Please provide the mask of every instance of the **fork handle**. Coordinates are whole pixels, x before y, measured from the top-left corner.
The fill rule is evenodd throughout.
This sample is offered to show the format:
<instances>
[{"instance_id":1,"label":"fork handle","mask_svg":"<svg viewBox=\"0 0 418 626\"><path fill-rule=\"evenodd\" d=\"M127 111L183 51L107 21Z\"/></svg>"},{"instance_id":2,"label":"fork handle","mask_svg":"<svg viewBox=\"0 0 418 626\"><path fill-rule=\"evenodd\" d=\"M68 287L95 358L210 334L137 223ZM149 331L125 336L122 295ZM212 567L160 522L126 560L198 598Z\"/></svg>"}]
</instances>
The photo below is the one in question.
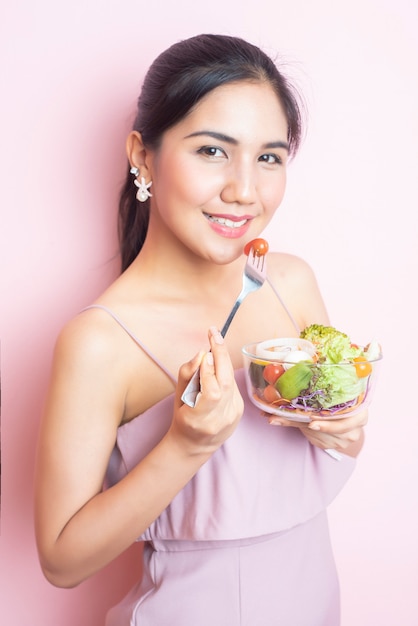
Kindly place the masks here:
<instances>
[{"instance_id":1,"label":"fork handle","mask_svg":"<svg viewBox=\"0 0 418 626\"><path fill-rule=\"evenodd\" d=\"M192 408L195 406L198 393L200 392L200 365L194 373L187 385L181 397L182 402Z\"/></svg>"},{"instance_id":2,"label":"fork handle","mask_svg":"<svg viewBox=\"0 0 418 626\"><path fill-rule=\"evenodd\" d=\"M238 297L231 311L220 332L220 333L224 338L234 317L237 311L243 300L244 295L242 291L241 293Z\"/></svg>"},{"instance_id":3,"label":"fork handle","mask_svg":"<svg viewBox=\"0 0 418 626\"><path fill-rule=\"evenodd\" d=\"M195 406L198 393L200 392L200 367L198 367L186 387L181 397L182 402L192 408ZM220 333L224 338L236 313L244 298L243 290L239 295L229 315L220 332Z\"/></svg>"}]
</instances>

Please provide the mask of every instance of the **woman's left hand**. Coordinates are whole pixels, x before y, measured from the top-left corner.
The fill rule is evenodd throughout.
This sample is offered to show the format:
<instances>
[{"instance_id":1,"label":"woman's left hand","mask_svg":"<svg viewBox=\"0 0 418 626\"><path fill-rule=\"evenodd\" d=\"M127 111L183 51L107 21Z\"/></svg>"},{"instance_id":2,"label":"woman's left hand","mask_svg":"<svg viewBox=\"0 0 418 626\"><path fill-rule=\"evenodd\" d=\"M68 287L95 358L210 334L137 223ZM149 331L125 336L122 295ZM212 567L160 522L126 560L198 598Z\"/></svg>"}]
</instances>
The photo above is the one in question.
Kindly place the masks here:
<instances>
[{"instance_id":1,"label":"woman's left hand","mask_svg":"<svg viewBox=\"0 0 418 626\"><path fill-rule=\"evenodd\" d=\"M363 427L367 424L368 418L368 411L363 411L352 416L344 418L338 419L321 420L316 418L309 423L304 423L288 420L282 417L268 415L269 424L298 428L311 444L324 449L334 449L350 456L357 456L361 449L364 439L364 434Z\"/></svg>"}]
</instances>

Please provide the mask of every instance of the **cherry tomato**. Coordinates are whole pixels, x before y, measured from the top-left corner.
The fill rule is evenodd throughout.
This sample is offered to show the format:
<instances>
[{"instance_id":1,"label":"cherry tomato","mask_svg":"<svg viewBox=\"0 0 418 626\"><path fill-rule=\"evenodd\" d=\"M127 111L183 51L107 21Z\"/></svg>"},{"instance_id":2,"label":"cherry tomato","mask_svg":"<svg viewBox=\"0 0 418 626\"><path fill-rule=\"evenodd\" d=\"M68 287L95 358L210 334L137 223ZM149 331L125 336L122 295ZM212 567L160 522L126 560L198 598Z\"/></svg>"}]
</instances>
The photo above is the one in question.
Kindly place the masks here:
<instances>
[{"instance_id":1,"label":"cherry tomato","mask_svg":"<svg viewBox=\"0 0 418 626\"><path fill-rule=\"evenodd\" d=\"M372 370L372 366L368 360L364 357L363 356L359 356L359 357L354 358L354 362L356 370L356 373L359 378L363 378L368 376L371 374Z\"/></svg>"},{"instance_id":2,"label":"cherry tomato","mask_svg":"<svg viewBox=\"0 0 418 626\"><path fill-rule=\"evenodd\" d=\"M260 238L256 238L245 245L244 250L244 254L248 256L252 248L256 256L264 256L268 251L269 247L268 242L264 239Z\"/></svg>"},{"instance_id":3,"label":"cherry tomato","mask_svg":"<svg viewBox=\"0 0 418 626\"><path fill-rule=\"evenodd\" d=\"M266 402L270 404L280 399L281 397L279 393L276 388L272 385L268 385L263 391L264 399Z\"/></svg>"},{"instance_id":4,"label":"cherry tomato","mask_svg":"<svg viewBox=\"0 0 418 626\"><path fill-rule=\"evenodd\" d=\"M282 364L276 363L270 363L264 368L263 373L263 379L271 385L274 385L280 376L284 373L285 370Z\"/></svg>"}]
</instances>

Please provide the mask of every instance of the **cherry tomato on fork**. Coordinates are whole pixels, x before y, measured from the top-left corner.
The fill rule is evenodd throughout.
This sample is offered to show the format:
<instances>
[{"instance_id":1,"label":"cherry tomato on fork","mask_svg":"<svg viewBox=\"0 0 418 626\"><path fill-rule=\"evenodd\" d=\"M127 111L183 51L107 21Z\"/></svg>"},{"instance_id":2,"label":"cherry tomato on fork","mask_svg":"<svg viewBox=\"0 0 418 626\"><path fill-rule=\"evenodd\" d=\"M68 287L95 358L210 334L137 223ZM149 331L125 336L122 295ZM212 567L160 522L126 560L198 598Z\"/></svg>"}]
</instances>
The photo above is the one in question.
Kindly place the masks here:
<instances>
[{"instance_id":1,"label":"cherry tomato on fork","mask_svg":"<svg viewBox=\"0 0 418 626\"><path fill-rule=\"evenodd\" d=\"M253 249L256 256L264 256L268 251L269 247L268 242L264 239L260 238L256 238L246 244L244 248L244 254L248 256L250 253L251 249Z\"/></svg>"}]
</instances>

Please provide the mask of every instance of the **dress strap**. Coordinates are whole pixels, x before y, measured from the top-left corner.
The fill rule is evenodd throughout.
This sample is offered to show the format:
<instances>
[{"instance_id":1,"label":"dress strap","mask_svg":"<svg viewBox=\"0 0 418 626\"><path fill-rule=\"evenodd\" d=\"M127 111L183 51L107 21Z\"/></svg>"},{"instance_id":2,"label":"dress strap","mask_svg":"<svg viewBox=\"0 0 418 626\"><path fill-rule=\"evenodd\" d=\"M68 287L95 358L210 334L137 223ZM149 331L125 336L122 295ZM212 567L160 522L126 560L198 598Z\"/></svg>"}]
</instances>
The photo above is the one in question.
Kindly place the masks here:
<instances>
[{"instance_id":1,"label":"dress strap","mask_svg":"<svg viewBox=\"0 0 418 626\"><path fill-rule=\"evenodd\" d=\"M268 283L283 307L292 323L296 330L299 336L301 330L299 326L288 308L277 290L272 283L268 277L266 280L267 284Z\"/></svg>"},{"instance_id":2,"label":"dress strap","mask_svg":"<svg viewBox=\"0 0 418 626\"><path fill-rule=\"evenodd\" d=\"M165 366L145 345L125 324L112 310L107 307L103 305L98 304L94 304L86 307L81 310L84 311L95 308L101 309L108 313L121 327L133 340L150 358L172 381L176 386L177 382L177 379Z\"/></svg>"}]
</instances>

